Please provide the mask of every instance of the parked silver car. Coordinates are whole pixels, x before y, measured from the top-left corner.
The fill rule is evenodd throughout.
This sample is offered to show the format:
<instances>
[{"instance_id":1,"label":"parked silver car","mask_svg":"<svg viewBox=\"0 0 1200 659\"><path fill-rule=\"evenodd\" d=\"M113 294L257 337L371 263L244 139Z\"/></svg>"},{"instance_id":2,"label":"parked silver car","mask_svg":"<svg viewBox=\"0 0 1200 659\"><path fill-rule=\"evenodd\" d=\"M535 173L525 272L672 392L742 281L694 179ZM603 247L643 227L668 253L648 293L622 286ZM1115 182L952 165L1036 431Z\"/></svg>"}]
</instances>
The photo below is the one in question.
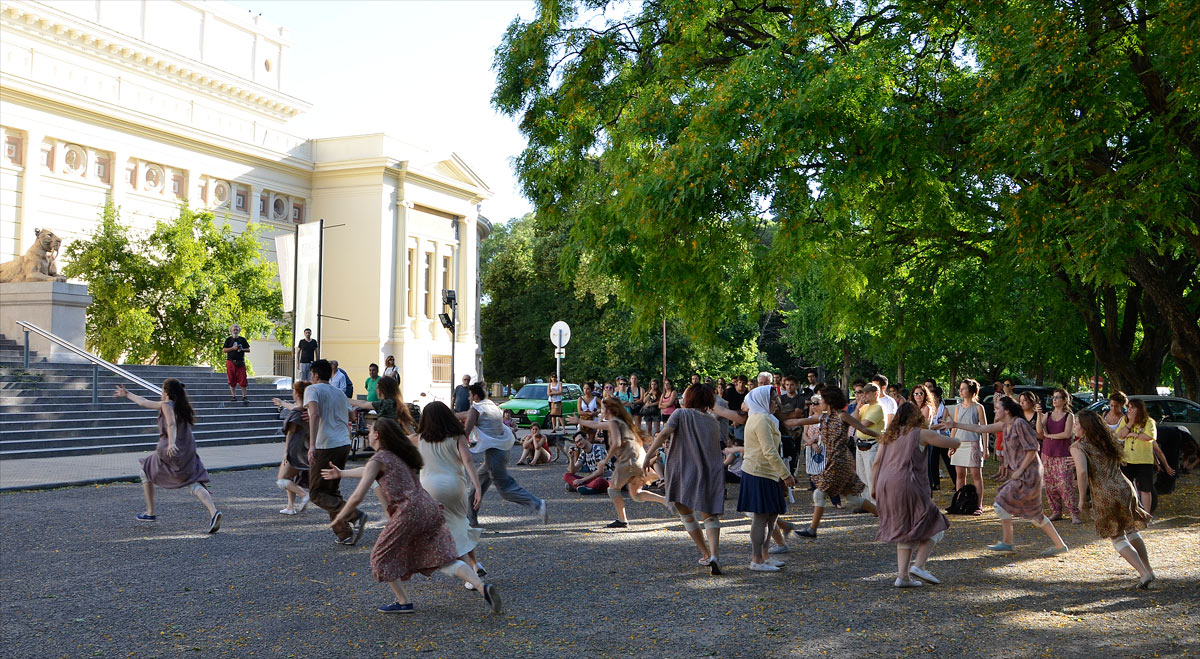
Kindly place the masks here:
<instances>
[{"instance_id":1,"label":"parked silver car","mask_svg":"<svg viewBox=\"0 0 1200 659\"><path fill-rule=\"evenodd\" d=\"M1177 397L1157 395L1130 395L1129 399L1138 399L1145 402L1148 415L1155 419L1156 423L1165 426L1184 426L1194 438L1200 439L1200 405L1193 401ZM1090 405L1087 409L1102 415L1108 411L1109 407L1108 399Z\"/></svg>"}]
</instances>

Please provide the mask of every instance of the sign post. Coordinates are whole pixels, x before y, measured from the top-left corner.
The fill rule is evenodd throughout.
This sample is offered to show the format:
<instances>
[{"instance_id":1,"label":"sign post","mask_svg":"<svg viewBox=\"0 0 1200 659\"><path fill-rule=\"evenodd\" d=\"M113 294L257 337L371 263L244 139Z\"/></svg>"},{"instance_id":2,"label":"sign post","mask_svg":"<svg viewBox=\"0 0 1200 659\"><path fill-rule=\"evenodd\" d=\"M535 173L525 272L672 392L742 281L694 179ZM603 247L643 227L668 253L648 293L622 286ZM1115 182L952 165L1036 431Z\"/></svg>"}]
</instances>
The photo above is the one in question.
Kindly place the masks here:
<instances>
[{"instance_id":1,"label":"sign post","mask_svg":"<svg viewBox=\"0 0 1200 659\"><path fill-rule=\"evenodd\" d=\"M553 324L550 333L550 337L551 343L555 346L556 370L556 376L559 382L562 383L561 370L561 361L565 354L565 347L569 341L570 337L570 327L565 321L558 321Z\"/></svg>"}]
</instances>

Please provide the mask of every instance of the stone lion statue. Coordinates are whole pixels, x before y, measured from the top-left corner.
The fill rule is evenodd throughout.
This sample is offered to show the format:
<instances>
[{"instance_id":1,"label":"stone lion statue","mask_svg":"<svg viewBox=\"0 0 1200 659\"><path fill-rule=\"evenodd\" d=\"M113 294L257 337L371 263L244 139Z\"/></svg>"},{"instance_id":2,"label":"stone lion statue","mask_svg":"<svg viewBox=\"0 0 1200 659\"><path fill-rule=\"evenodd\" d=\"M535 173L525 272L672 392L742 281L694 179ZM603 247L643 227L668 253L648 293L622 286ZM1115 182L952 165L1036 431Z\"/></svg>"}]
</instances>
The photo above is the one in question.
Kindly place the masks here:
<instances>
[{"instance_id":1,"label":"stone lion statue","mask_svg":"<svg viewBox=\"0 0 1200 659\"><path fill-rule=\"evenodd\" d=\"M13 283L37 281L53 281L62 282L67 280L58 273L56 258L62 241L49 229L35 229L36 240L26 253L16 259L0 265L0 283Z\"/></svg>"}]
</instances>

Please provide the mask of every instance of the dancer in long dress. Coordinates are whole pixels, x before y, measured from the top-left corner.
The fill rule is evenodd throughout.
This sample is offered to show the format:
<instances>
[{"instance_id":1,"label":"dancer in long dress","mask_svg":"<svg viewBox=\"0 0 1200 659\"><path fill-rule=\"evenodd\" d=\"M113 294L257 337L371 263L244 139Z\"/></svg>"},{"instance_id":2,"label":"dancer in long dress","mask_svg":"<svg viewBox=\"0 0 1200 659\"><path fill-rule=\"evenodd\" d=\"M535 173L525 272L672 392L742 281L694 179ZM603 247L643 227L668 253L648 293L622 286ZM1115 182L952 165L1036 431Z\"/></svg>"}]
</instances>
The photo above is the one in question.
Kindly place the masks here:
<instances>
[{"instance_id":1,"label":"dancer in long dress","mask_svg":"<svg viewBox=\"0 0 1200 659\"><path fill-rule=\"evenodd\" d=\"M709 567L712 575L721 575L719 563L720 516L723 511L725 493L723 456L721 448L720 422L709 412L715 404L715 392L705 384L693 384L684 392L682 404L667 420L664 427L649 446L643 467L667 439L671 439L665 473L665 499L674 503L684 527L701 554L698 564Z\"/></svg>"},{"instance_id":2,"label":"dancer in long dress","mask_svg":"<svg viewBox=\"0 0 1200 659\"><path fill-rule=\"evenodd\" d=\"M933 584L941 583L924 567L938 540L950 523L933 502L928 484L928 461L925 450L927 446L956 447L959 442L927 429L927 419L922 410L912 403L905 403L900 406L892 423L878 441L880 448L876 458L873 487L880 523L876 541L896 543L898 572L894 586L902 588L922 585L913 576Z\"/></svg>"},{"instance_id":3,"label":"dancer in long dress","mask_svg":"<svg viewBox=\"0 0 1200 659\"><path fill-rule=\"evenodd\" d=\"M1140 534L1150 520L1150 514L1141 507L1134 484L1120 471L1125 459L1123 446L1103 419L1094 412L1085 410L1079 413L1075 427L1077 441L1069 447L1074 460L1079 501L1085 511L1089 506L1087 495L1090 488L1091 496L1090 507L1097 534L1101 537L1111 540L1115 549L1139 574L1138 589L1145 589L1155 578L1145 543Z\"/></svg>"},{"instance_id":4,"label":"dancer in long dress","mask_svg":"<svg viewBox=\"0 0 1200 659\"><path fill-rule=\"evenodd\" d=\"M368 438L375 453L364 467L344 471L332 464L323 471L324 478L335 481L344 478L363 479L330 525L344 525L357 514L357 507L371 488L371 483L378 480L387 500L388 521L372 549L370 562L374 578L389 585L396 598L394 603L378 607L382 613L413 613L414 607L403 584L417 573L429 576L436 570L470 584L480 592L493 613L501 613L502 605L497 589L492 584L483 582L467 564L457 558L455 541L446 524L440 505L421 485L417 474L424 465L419 449L404 434L400 425L391 419L381 418L373 425Z\"/></svg>"},{"instance_id":5,"label":"dancer in long dress","mask_svg":"<svg viewBox=\"0 0 1200 659\"><path fill-rule=\"evenodd\" d=\"M860 506L872 513L876 512L875 507L861 496L866 487L857 476L855 460L848 431L851 426L861 434L877 437L881 434L878 430L869 429L845 411L847 401L845 393L837 387L828 387L820 390L821 400L809 418L788 420L786 424L793 427L819 424L821 442L825 448L826 464L824 470L812 478L816 488L813 493L813 518L809 527L795 532L798 536L815 538L825 509L831 502L831 497L842 497L852 508Z\"/></svg>"},{"instance_id":6,"label":"dancer in long dress","mask_svg":"<svg viewBox=\"0 0 1200 659\"><path fill-rule=\"evenodd\" d=\"M420 484L442 505L445 522L454 540L458 558L466 562L482 577L485 573L476 558L476 549L482 531L469 524L470 511L479 506L481 489L474 469L468 469L465 465L472 465L464 426L447 405L439 401L435 401L424 407L415 438L425 466L420 473ZM468 498L471 491L475 493L472 501Z\"/></svg>"},{"instance_id":7,"label":"dancer in long dress","mask_svg":"<svg viewBox=\"0 0 1200 659\"><path fill-rule=\"evenodd\" d=\"M607 431L608 451L600 464L605 464L614 459L613 471L607 493L615 508L616 520L606 526L609 528L626 528L628 524L624 500L620 492L623 487L628 487L630 498L636 501L656 502L672 508L663 496L641 490L647 481L644 465L646 454L639 425L635 423L629 413L617 398L605 398L601 403L606 419L597 421L585 421L576 416L570 420L573 425Z\"/></svg>"},{"instance_id":8,"label":"dancer in long dress","mask_svg":"<svg viewBox=\"0 0 1200 659\"><path fill-rule=\"evenodd\" d=\"M193 429L195 416L182 381L167 378L162 385L161 400L153 401L131 393L122 385L116 385L114 396L127 399L144 408L158 410L159 439L154 453L141 460L142 470L140 474L146 506L145 512L136 516L139 521L156 522L154 486L170 489L187 488L206 508L211 516L207 533L215 533L220 527L223 515L216 507L206 485L209 481L209 476L196 451Z\"/></svg>"},{"instance_id":9,"label":"dancer in long dress","mask_svg":"<svg viewBox=\"0 0 1200 659\"><path fill-rule=\"evenodd\" d=\"M995 399L995 422L987 425L968 424L951 420L945 422L946 429L963 430L973 433L993 433L1002 430L1005 440L1004 468L1001 475L1009 480L999 488L993 506L1002 524L1002 541L987 547L994 551L1013 552L1013 515L1027 519L1049 537L1055 546L1041 552L1041 556L1053 556L1067 551L1067 547L1042 508L1043 468L1038 452L1039 448L1034 430L1024 418L1019 404L1007 397Z\"/></svg>"},{"instance_id":10,"label":"dancer in long dress","mask_svg":"<svg viewBox=\"0 0 1200 659\"><path fill-rule=\"evenodd\" d=\"M1074 427L1075 420L1070 407L1070 396L1063 388L1053 390L1052 401L1053 408L1049 413L1038 416L1039 435L1043 437L1041 454L1045 464L1045 486L1051 521L1062 519L1064 511L1069 515L1073 524L1081 524L1082 520L1076 495L1075 469L1074 460L1069 449L1076 435Z\"/></svg>"},{"instance_id":11,"label":"dancer in long dress","mask_svg":"<svg viewBox=\"0 0 1200 659\"><path fill-rule=\"evenodd\" d=\"M750 569L754 571L777 572L785 563L769 555L768 547L769 537L778 517L787 510L786 492L796 483L781 456L782 441L777 419L773 413L779 402L771 386L757 386L748 393L744 401L749 414L746 426L742 469L743 473L737 506L738 511L751 513L750 537L752 553Z\"/></svg>"}]
</instances>

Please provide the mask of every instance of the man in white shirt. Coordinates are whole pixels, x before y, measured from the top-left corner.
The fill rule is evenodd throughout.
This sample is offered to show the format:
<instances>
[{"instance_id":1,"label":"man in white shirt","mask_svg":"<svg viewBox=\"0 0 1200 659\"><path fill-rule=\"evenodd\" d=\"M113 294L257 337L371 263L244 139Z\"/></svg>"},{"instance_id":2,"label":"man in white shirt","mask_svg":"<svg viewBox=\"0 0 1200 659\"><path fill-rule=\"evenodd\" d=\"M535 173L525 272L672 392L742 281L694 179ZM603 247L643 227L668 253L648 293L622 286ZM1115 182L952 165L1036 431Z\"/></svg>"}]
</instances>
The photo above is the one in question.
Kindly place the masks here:
<instances>
[{"instance_id":1,"label":"man in white shirt","mask_svg":"<svg viewBox=\"0 0 1200 659\"><path fill-rule=\"evenodd\" d=\"M334 464L339 470L344 469L349 454L351 442L348 424L349 404L344 392L328 383L333 373L333 365L328 361L320 358L311 365L312 384L305 389L303 402L309 416L309 495L312 503L327 511L331 521L335 520L346 504L339 490L340 479L328 480L323 478L322 470ZM367 521L367 515L360 511L353 521L334 524L332 529L337 537L336 544L353 545L360 539Z\"/></svg>"},{"instance_id":2,"label":"man in white shirt","mask_svg":"<svg viewBox=\"0 0 1200 659\"><path fill-rule=\"evenodd\" d=\"M538 516L544 524L548 521L547 502L533 495L520 486L507 471L509 452L515 441L515 436L503 425L503 413L488 396L482 383L477 382L468 386L471 402L470 410L457 414L463 420L468 437L474 432L477 440L475 445L470 449L472 453L484 453L484 460L478 471L481 499L493 482L503 499L525 507ZM473 508L470 514L471 527L478 527L477 510ZM474 494L473 490L467 500L473 500Z\"/></svg>"},{"instance_id":3,"label":"man in white shirt","mask_svg":"<svg viewBox=\"0 0 1200 659\"><path fill-rule=\"evenodd\" d=\"M885 375L877 374L871 378L871 382L877 385L879 393L878 403L883 407L884 415L884 425L883 429L878 429L880 432L890 426L891 422L897 411L898 405L896 400L885 393L887 389L888 379Z\"/></svg>"}]
</instances>

